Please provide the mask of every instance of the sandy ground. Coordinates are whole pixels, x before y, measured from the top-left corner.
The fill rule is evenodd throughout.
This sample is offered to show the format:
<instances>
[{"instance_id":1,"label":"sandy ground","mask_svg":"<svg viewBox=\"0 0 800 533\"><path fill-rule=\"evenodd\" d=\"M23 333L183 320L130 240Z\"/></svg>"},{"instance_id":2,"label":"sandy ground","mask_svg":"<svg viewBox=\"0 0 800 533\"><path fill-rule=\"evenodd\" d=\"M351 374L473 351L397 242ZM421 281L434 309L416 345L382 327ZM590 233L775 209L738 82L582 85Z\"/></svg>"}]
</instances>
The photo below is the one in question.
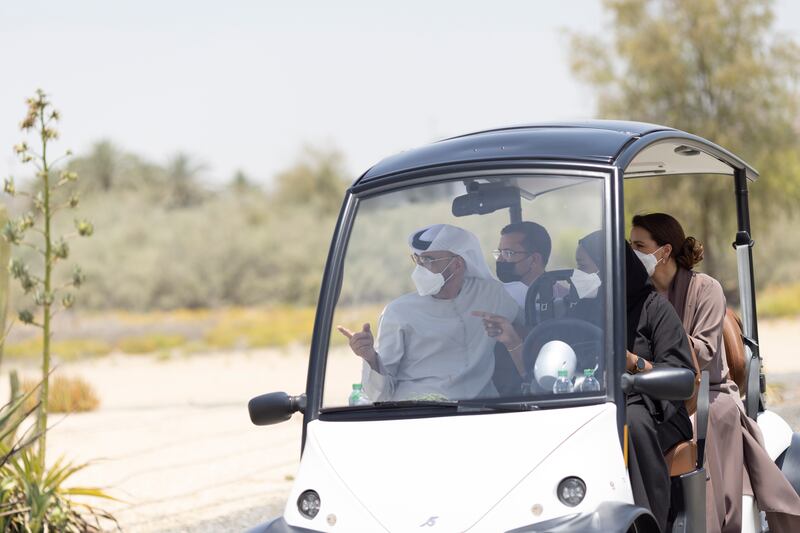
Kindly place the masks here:
<instances>
[{"instance_id":1,"label":"sandy ground","mask_svg":"<svg viewBox=\"0 0 800 533\"><path fill-rule=\"evenodd\" d=\"M75 476L74 485L107 487L109 493L124 501L103 504L115 513L124 531L240 531L280 514L298 464L302 423L300 415L285 423L268 427L256 427L248 420L247 400L259 394L278 390L296 394L304 390L308 351L299 348L214 354L161 360L150 356L117 356L60 366L59 373L81 376L94 386L102 400L101 409L91 413L51 416L52 428L47 441L51 460L63 454L76 461L93 461L91 467ZM357 376L360 367L340 353L336 370ZM334 392L346 399L348 385ZM351 376L342 376L338 381L346 385ZM0 395L6 396L8 391L0 388Z\"/></svg>"},{"instance_id":2,"label":"sandy ground","mask_svg":"<svg viewBox=\"0 0 800 533\"><path fill-rule=\"evenodd\" d=\"M104 505L116 514L124 531L143 532L182 532L241 531L281 513L298 464L301 429L300 415L283 424L266 427L253 427L248 418L246 404L251 397L270 391L302 392L305 383L307 350L299 348L216 354L160 360L149 356L116 356L61 366L60 373L82 376L96 388L103 402L99 410L92 413L53 417L54 426L48 439L50 459L62 454L77 461L93 460L93 464L74 478L76 485L102 486L122 501ZM779 386L784 403L772 406L796 427L800 428L800 319L761 324L761 343L770 382ZM358 380L359 365L343 350L336 351L334 362L338 387L328 392L346 399L350 382Z\"/></svg>"}]
</instances>

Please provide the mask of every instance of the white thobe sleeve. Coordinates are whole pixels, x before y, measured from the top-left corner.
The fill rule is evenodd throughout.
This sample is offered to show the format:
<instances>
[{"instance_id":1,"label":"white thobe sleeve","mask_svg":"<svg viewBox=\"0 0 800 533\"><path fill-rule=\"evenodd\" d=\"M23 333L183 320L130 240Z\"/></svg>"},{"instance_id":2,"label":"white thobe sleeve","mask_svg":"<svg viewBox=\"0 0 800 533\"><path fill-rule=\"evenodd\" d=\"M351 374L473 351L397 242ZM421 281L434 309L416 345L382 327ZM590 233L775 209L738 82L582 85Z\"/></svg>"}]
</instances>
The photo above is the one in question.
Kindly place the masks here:
<instances>
[{"instance_id":1,"label":"white thobe sleeve","mask_svg":"<svg viewBox=\"0 0 800 533\"><path fill-rule=\"evenodd\" d=\"M402 358L405 352L403 325L401 321L397 320L397 314L388 306L380 316L378 328L376 350L378 354L377 361L377 369L373 369L364 361L362 372L362 384L367 395L371 401L384 401L389 400L393 397L396 386L396 375Z\"/></svg>"}]
</instances>

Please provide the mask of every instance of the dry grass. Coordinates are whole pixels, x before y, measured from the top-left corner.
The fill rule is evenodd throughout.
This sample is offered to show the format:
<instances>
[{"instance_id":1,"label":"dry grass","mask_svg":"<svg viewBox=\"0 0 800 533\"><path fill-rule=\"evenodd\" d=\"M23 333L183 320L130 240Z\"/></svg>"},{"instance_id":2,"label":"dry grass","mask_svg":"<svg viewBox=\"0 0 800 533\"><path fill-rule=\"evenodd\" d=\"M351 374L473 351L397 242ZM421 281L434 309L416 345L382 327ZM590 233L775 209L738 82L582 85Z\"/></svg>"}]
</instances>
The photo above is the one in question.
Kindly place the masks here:
<instances>
[{"instance_id":1,"label":"dry grass","mask_svg":"<svg viewBox=\"0 0 800 533\"><path fill-rule=\"evenodd\" d=\"M51 378L49 388L49 413L66 413L87 412L96 410L100 404L100 400L91 385L80 377L71 377L56 375ZM36 388L39 383L37 380L25 379L22 384L23 394ZM27 409L33 408L38 400L38 393L29 397Z\"/></svg>"},{"instance_id":2,"label":"dry grass","mask_svg":"<svg viewBox=\"0 0 800 533\"><path fill-rule=\"evenodd\" d=\"M316 309L308 307L301 308L281 307L269 309L230 309L225 312L215 326L204 334L204 341L208 347L215 349L269 347L285 347L292 343L310 343Z\"/></svg>"},{"instance_id":3,"label":"dry grass","mask_svg":"<svg viewBox=\"0 0 800 533\"><path fill-rule=\"evenodd\" d=\"M768 382L766 392L766 399L768 404L770 405L783 403L785 395L786 389L785 384L780 382L776 383L772 382Z\"/></svg>"},{"instance_id":4,"label":"dry grass","mask_svg":"<svg viewBox=\"0 0 800 533\"><path fill-rule=\"evenodd\" d=\"M180 347L186 344L187 340L184 336L156 333L132 337L127 337L120 340L117 345L120 351L129 354L146 354L165 351Z\"/></svg>"},{"instance_id":5,"label":"dry grass","mask_svg":"<svg viewBox=\"0 0 800 533\"><path fill-rule=\"evenodd\" d=\"M770 287L758 294L757 303L758 314L760 318L776 317L791 317L800 316L800 283L790 285Z\"/></svg>"},{"instance_id":6,"label":"dry grass","mask_svg":"<svg viewBox=\"0 0 800 533\"><path fill-rule=\"evenodd\" d=\"M67 339L51 342L51 355L66 362L78 359L108 355L113 349L110 343L97 339ZM4 356L15 359L35 360L41 358L42 352L42 340L39 336L16 343L8 344L4 347Z\"/></svg>"},{"instance_id":7,"label":"dry grass","mask_svg":"<svg viewBox=\"0 0 800 533\"><path fill-rule=\"evenodd\" d=\"M105 317L109 316L122 322L133 325L145 325L167 322L190 323L204 321L212 319L217 311L210 309L177 309L169 311L158 310L142 313L137 313L125 311L118 311L111 313L106 313L98 316Z\"/></svg>"},{"instance_id":8,"label":"dry grass","mask_svg":"<svg viewBox=\"0 0 800 533\"><path fill-rule=\"evenodd\" d=\"M85 338L55 340L51 344L53 356L63 361L73 360L106 355L116 350L127 354L156 354L165 359L176 350L184 354L200 353L216 350L265 348L284 348L294 344L310 344L316 312L315 307L295 307L283 306L267 308L230 308L214 310L182 310L141 313L118 312L102 315L84 314L75 323L90 325ZM337 308L333 326L340 324L359 331L365 322L369 322L375 332L382 305ZM9 359L24 360L37 360L41 357L42 347L40 338L32 338L5 345L5 354ZM345 345L348 340L334 329L331 338L331 345L336 346ZM80 331L72 330L72 335L80 335ZM104 331L117 331L104 335Z\"/></svg>"}]
</instances>

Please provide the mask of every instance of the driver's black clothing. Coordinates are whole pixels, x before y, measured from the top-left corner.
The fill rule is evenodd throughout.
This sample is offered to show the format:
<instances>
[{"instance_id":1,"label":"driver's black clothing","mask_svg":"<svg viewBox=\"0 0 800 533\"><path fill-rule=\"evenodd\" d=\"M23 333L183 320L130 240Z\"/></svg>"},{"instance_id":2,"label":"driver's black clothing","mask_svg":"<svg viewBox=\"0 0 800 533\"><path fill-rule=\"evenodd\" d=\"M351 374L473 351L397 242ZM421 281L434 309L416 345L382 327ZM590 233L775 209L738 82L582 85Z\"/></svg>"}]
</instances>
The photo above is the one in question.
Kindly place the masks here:
<instances>
[{"instance_id":1,"label":"driver's black clothing","mask_svg":"<svg viewBox=\"0 0 800 533\"><path fill-rule=\"evenodd\" d=\"M655 400L645 395L631 394L627 400L627 419L630 435L629 460L628 464L634 498L636 504L650 509L663 531L666 527L670 503L670 480L663 454L679 442L691 439L693 434L691 421L682 402ZM656 293L643 266L628 245L626 252L626 281L628 321L627 334L627 349L657 366L669 366L679 368L693 369L691 354L685 332L679 318L667 300Z\"/></svg>"}]
</instances>

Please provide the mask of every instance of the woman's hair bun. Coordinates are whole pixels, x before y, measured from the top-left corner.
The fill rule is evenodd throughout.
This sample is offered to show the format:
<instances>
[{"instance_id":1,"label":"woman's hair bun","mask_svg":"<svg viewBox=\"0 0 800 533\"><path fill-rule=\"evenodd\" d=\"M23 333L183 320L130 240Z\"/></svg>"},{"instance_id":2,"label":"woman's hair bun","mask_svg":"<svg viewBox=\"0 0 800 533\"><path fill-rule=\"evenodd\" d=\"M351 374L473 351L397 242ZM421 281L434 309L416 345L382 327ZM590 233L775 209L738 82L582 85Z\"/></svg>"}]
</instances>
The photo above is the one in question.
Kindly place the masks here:
<instances>
[{"instance_id":1,"label":"woman's hair bun","mask_svg":"<svg viewBox=\"0 0 800 533\"><path fill-rule=\"evenodd\" d=\"M697 264L702 261L704 253L704 247L698 240L691 236L689 236L684 241L680 250L676 251L675 259L678 264L683 267L690 270Z\"/></svg>"}]
</instances>

